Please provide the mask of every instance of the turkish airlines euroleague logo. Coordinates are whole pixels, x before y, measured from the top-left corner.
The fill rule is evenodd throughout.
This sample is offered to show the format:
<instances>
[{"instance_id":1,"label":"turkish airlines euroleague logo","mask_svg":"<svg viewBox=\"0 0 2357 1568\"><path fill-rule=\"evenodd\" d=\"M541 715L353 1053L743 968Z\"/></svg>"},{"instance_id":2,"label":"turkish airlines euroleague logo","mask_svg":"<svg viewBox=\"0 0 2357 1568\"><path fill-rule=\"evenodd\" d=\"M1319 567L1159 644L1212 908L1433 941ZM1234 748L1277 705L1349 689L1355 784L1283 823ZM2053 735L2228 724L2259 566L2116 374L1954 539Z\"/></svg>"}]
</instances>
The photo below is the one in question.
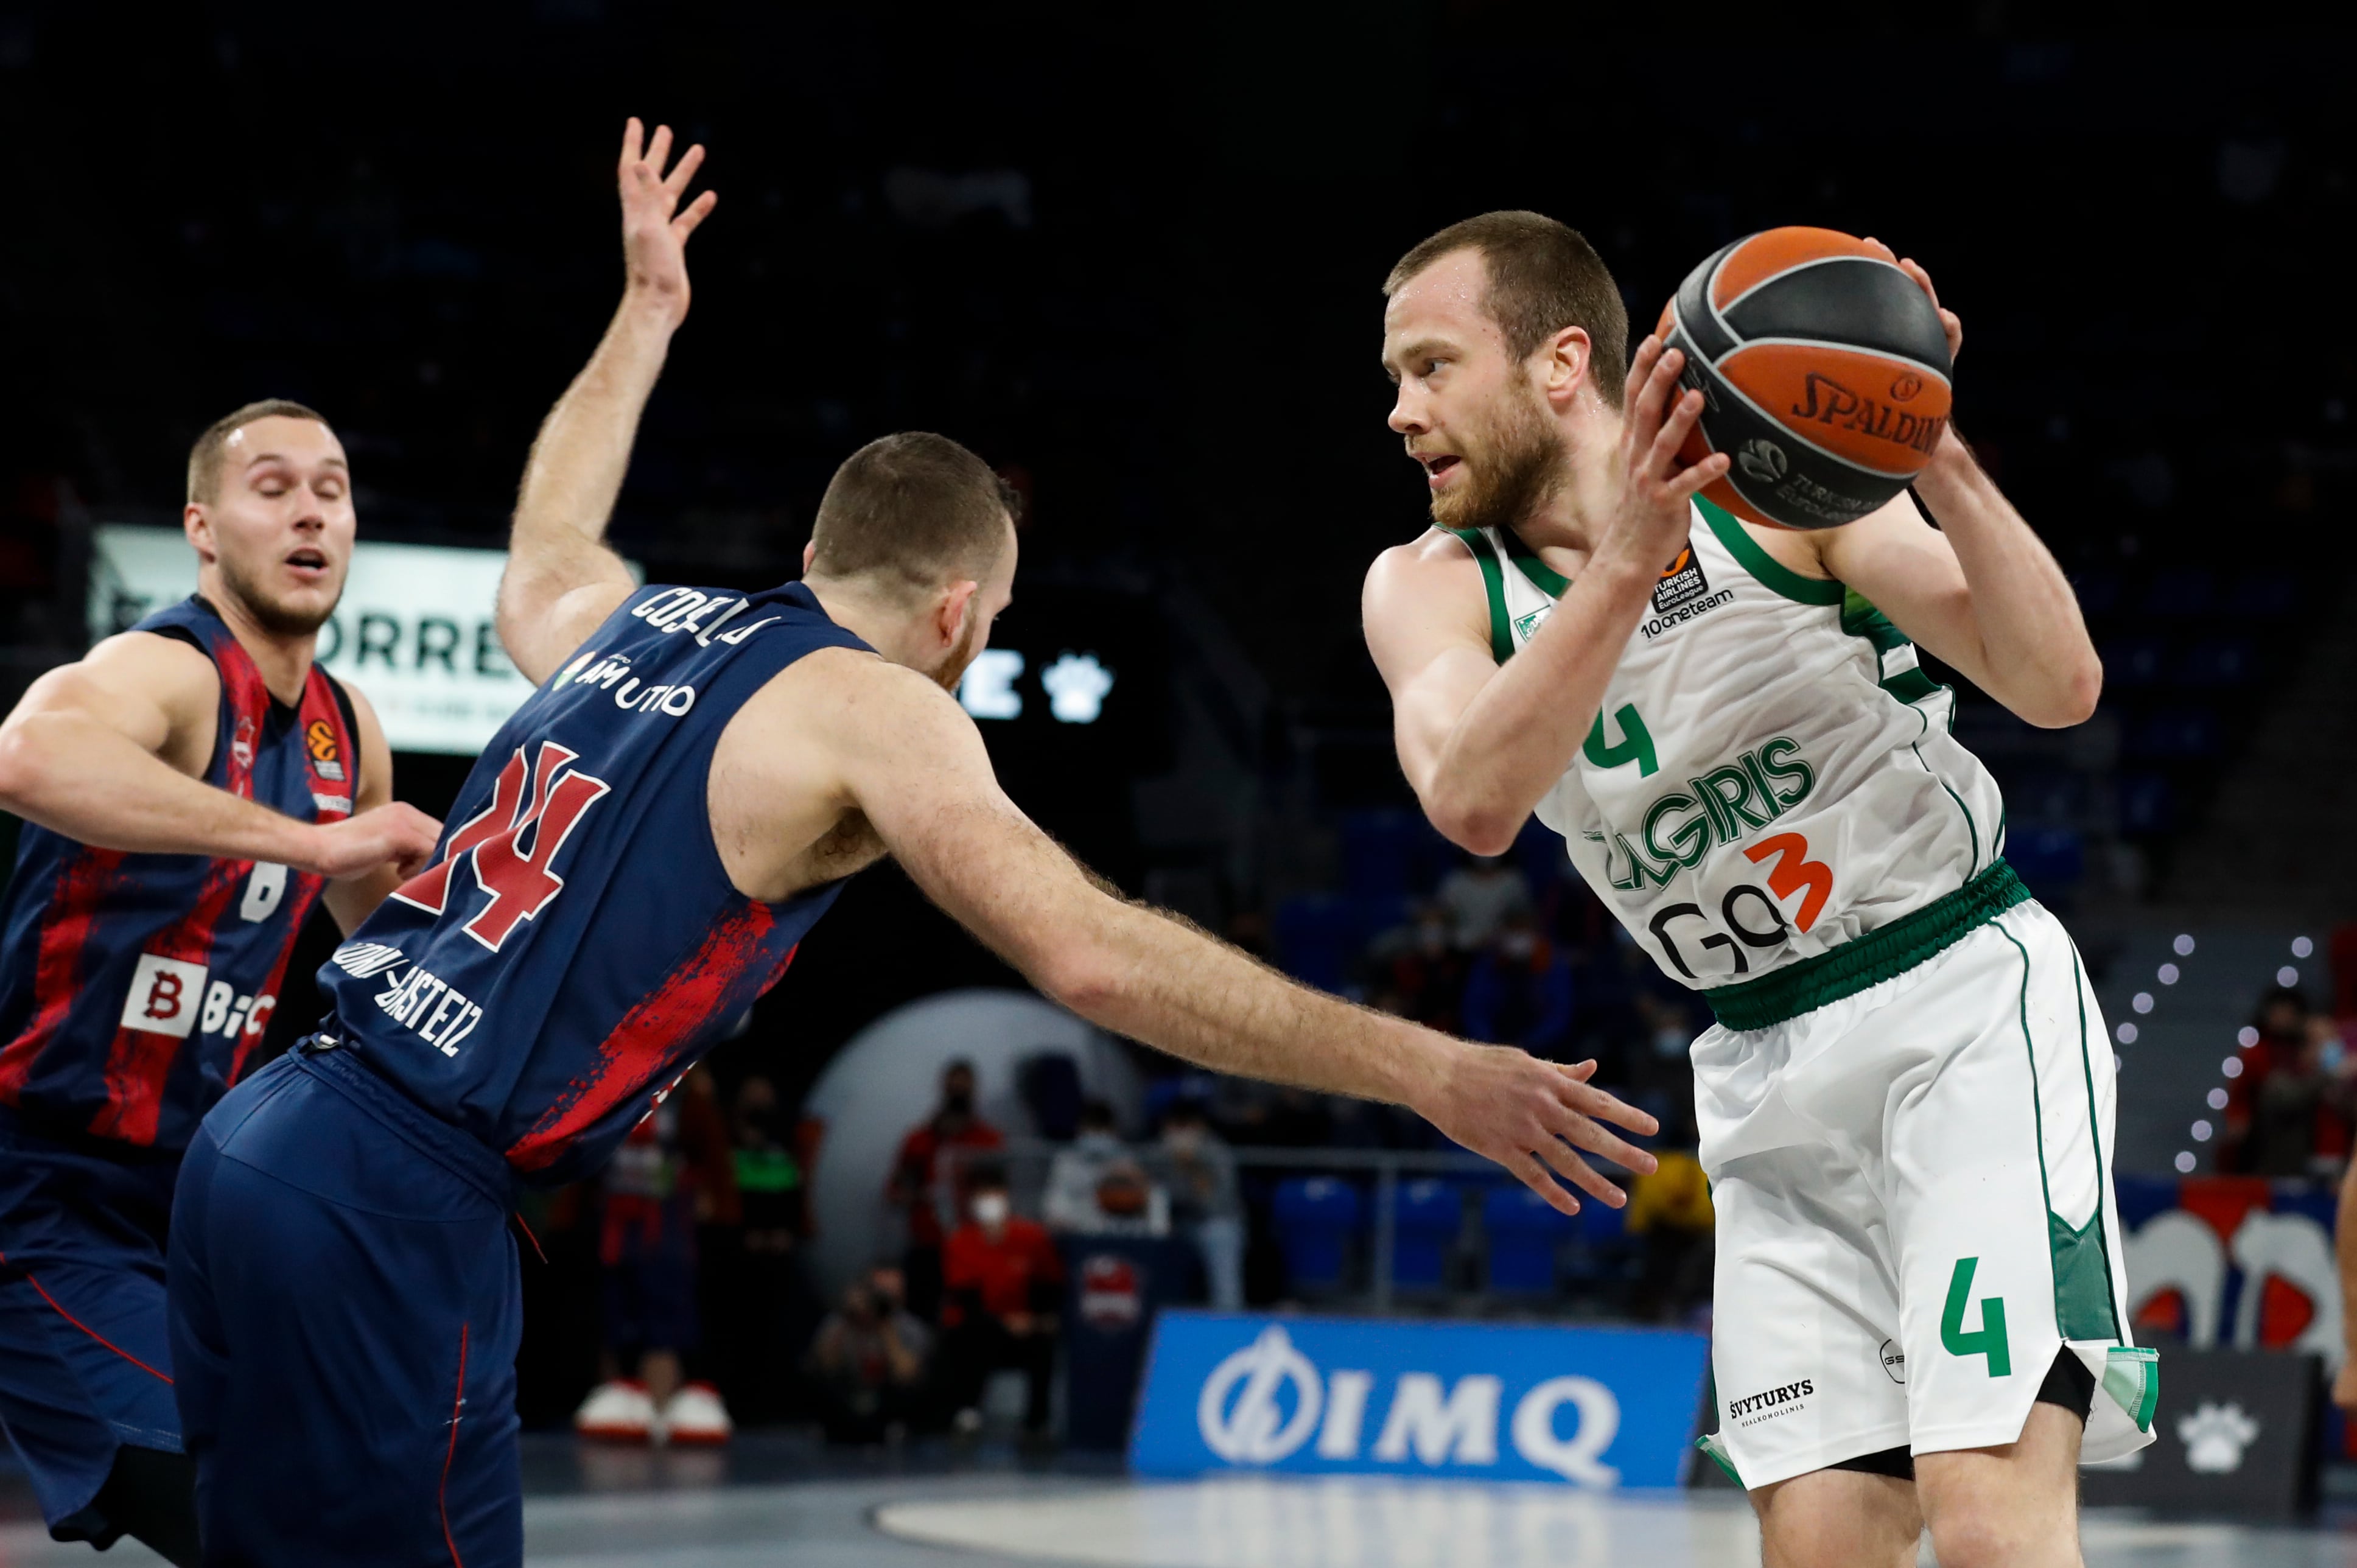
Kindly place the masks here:
<instances>
[{"instance_id":1,"label":"turkish airlines euroleague logo","mask_svg":"<svg viewBox=\"0 0 2357 1568\"><path fill-rule=\"evenodd\" d=\"M322 779L338 782L345 781L345 771L341 764L338 738L334 726L325 718L314 719L306 728L305 742L315 772Z\"/></svg>"},{"instance_id":2,"label":"turkish airlines euroleague logo","mask_svg":"<svg viewBox=\"0 0 2357 1568\"><path fill-rule=\"evenodd\" d=\"M476 886L490 900L461 929L495 953L519 925L538 916L566 885L551 868L559 851L592 805L610 792L610 784L569 768L579 755L554 741L542 741L536 763L529 763L521 746L499 773L491 804L454 831L443 859L393 892L391 897L439 917L448 906L452 877L462 858L470 862Z\"/></svg>"},{"instance_id":3,"label":"turkish airlines euroleague logo","mask_svg":"<svg viewBox=\"0 0 2357 1568\"><path fill-rule=\"evenodd\" d=\"M1652 603L1656 613L1664 613L1706 594L1709 590L1695 552L1689 544L1661 574L1652 596Z\"/></svg>"}]
</instances>

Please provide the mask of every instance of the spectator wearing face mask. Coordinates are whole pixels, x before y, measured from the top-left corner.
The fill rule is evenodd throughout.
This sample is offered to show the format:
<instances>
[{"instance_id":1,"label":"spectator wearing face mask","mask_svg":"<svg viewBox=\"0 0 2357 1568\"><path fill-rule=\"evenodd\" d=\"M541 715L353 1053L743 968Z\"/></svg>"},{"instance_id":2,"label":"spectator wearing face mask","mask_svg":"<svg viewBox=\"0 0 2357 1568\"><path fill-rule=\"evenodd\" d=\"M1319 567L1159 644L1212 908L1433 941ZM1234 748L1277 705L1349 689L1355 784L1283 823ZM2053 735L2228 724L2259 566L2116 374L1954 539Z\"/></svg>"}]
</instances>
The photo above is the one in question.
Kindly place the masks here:
<instances>
[{"instance_id":1,"label":"spectator wearing face mask","mask_svg":"<svg viewBox=\"0 0 2357 1568\"><path fill-rule=\"evenodd\" d=\"M932 1334L905 1308L899 1270L880 1264L847 1288L840 1305L821 1325L808 1357L809 1369L821 1396L823 1425L830 1442L862 1444L893 1440L905 1434L919 1415L932 1346Z\"/></svg>"},{"instance_id":2,"label":"spectator wearing face mask","mask_svg":"<svg viewBox=\"0 0 2357 1568\"><path fill-rule=\"evenodd\" d=\"M949 1236L943 1249L942 1339L940 1353L941 1378L961 1435L979 1432L981 1391L990 1373L1004 1367L1020 1369L1027 1381L1026 1434L1034 1439L1046 1435L1049 1413L1049 1391L1059 1327L1056 1315L1065 1271L1045 1227L1014 1214L1005 1171L984 1162L968 1171L967 1220Z\"/></svg>"},{"instance_id":3,"label":"spectator wearing face mask","mask_svg":"<svg viewBox=\"0 0 2357 1568\"><path fill-rule=\"evenodd\" d=\"M1112 1106L1102 1099L1090 1099L1082 1107L1078 1135L1070 1146L1058 1152L1051 1162L1043 1203L1043 1215L1051 1230L1085 1235L1167 1233L1169 1228L1168 1196L1150 1180L1140 1162L1121 1139Z\"/></svg>"},{"instance_id":4,"label":"spectator wearing face mask","mask_svg":"<svg viewBox=\"0 0 2357 1568\"><path fill-rule=\"evenodd\" d=\"M1165 1114L1159 1154L1177 1230L1195 1245L1203 1264L1211 1305L1217 1311L1242 1311L1243 1305L1242 1280L1245 1237L1233 1155L1209 1125L1200 1104L1180 1098Z\"/></svg>"},{"instance_id":5,"label":"spectator wearing face mask","mask_svg":"<svg viewBox=\"0 0 2357 1568\"><path fill-rule=\"evenodd\" d=\"M1515 1045L1538 1057L1560 1056L1569 1046L1573 1009L1573 983L1569 962L1537 930L1530 909L1518 908L1506 912L1493 936L1471 965L1464 993L1463 1023L1469 1038Z\"/></svg>"},{"instance_id":6,"label":"spectator wearing face mask","mask_svg":"<svg viewBox=\"0 0 2357 1568\"><path fill-rule=\"evenodd\" d=\"M1453 1033L1460 1031L1460 1008L1468 968L1467 956L1457 949L1448 911L1437 902L1419 907L1413 922L1386 934L1372 956L1377 972L1376 989L1394 999L1391 1010L1426 1026Z\"/></svg>"},{"instance_id":7,"label":"spectator wearing face mask","mask_svg":"<svg viewBox=\"0 0 2357 1568\"><path fill-rule=\"evenodd\" d=\"M1002 1148L1003 1133L980 1117L975 1110L976 1073L969 1061L951 1062L942 1072L940 1104L933 1114L905 1135L887 1187L887 1199L906 1217L907 1251L904 1262L911 1309L927 1318L938 1314L942 1281L942 1213L963 1213L964 1192L942 1193L945 1152L956 1156Z\"/></svg>"}]
</instances>

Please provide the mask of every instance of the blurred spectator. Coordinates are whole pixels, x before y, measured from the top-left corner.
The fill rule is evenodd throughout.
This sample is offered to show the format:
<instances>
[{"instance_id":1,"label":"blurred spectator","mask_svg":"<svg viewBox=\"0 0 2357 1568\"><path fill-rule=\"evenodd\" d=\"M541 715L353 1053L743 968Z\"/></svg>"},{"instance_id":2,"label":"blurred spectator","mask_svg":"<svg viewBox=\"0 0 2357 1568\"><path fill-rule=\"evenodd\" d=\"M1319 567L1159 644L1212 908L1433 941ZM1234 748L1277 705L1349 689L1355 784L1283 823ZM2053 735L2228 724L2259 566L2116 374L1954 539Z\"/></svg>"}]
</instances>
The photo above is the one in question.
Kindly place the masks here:
<instances>
[{"instance_id":1,"label":"blurred spectator","mask_svg":"<svg viewBox=\"0 0 2357 1568\"><path fill-rule=\"evenodd\" d=\"M1171 1214L1180 1233L1192 1241L1201 1257L1211 1306L1221 1311L1243 1310L1243 1260L1245 1238L1233 1156L1210 1126L1200 1103L1181 1098L1171 1105L1163 1121L1160 1155L1168 1177Z\"/></svg>"},{"instance_id":2,"label":"blurred spectator","mask_svg":"<svg viewBox=\"0 0 2357 1568\"><path fill-rule=\"evenodd\" d=\"M1692 1105L1693 1076L1689 1051L1695 1034L1685 997L1642 991L1634 997L1634 1008L1645 1033L1645 1046L1631 1065L1638 1093L1660 1103L1647 1107L1664 1121L1674 1121L1679 1108Z\"/></svg>"},{"instance_id":3,"label":"blurred spectator","mask_svg":"<svg viewBox=\"0 0 2357 1568\"><path fill-rule=\"evenodd\" d=\"M888 1183L887 1200L904 1213L908 1245L905 1266L910 1308L922 1317L937 1317L942 1287L942 1155L946 1150L974 1152L998 1149L1005 1142L1000 1131L981 1119L975 1112L975 1074L972 1063L958 1059L943 1069L940 1103L933 1115L906 1134ZM962 1189L948 1195L950 1213L963 1213L966 1193Z\"/></svg>"},{"instance_id":4,"label":"blurred spectator","mask_svg":"<svg viewBox=\"0 0 2357 1568\"><path fill-rule=\"evenodd\" d=\"M2253 1019L2258 1039L2240 1054L2244 1070L2230 1082L2219 1158L2221 1169L2268 1177L2329 1173L2346 1160L2350 1149L2352 1100L2357 1100L2357 1069L2330 1018L2310 1015L2303 993L2290 987L2275 987L2265 993Z\"/></svg>"},{"instance_id":5,"label":"blurred spectator","mask_svg":"<svg viewBox=\"0 0 2357 1568\"><path fill-rule=\"evenodd\" d=\"M1058 1327L1055 1313L1064 1276L1062 1262L1045 1227L1013 1214L1006 1172L993 1164L978 1163L967 1171L967 1220L950 1235L943 1249L942 1337L939 1363L942 1387L961 1436L979 1432L981 1392L990 1373L1006 1367L1020 1369L1027 1380L1026 1433L1036 1437L1046 1433Z\"/></svg>"},{"instance_id":6,"label":"blurred spectator","mask_svg":"<svg viewBox=\"0 0 2357 1568\"><path fill-rule=\"evenodd\" d=\"M1458 1032L1460 1009L1469 960L1454 944L1449 913L1439 903L1421 905L1413 922L1384 935L1371 954L1375 970L1372 989L1385 997L1383 1008L1446 1032Z\"/></svg>"},{"instance_id":7,"label":"blurred spectator","mask_svg":"<svg viewBox=\"0 0 2357 1568\"><path fill-rule=\"evenodd\" d=\"M1534 1055L1550 1058L1561 1056L1570 1041L1573 1004L1572 978L1569 961L1538 933L1531 909L1508 909L1491 940L1473 961L1466 981L1462 1015L1465 1034L1476 1040L1516 1045Z\"/></svg>"},{"instance_id":8,"label":"blurred spectator","mask_svg":"<svg viewBox=\"0 0 2357 1568\"><path fill-rule=\"evenodd\" d=\"M1641 1240L1641 1273L1632 1305L1639 1317L1663 1323L1676 1323L1710 1298L1713 1280L1715 1217L1707 1179L1691 1144L1658 1150L1656 1171L1635 1176L1624 1218L1627 1231ZM1693 1117L1690 1110L1678 1119L1685 1139L1693 1138Z\"/></svg>"},{"instance_id":9,"label":"blurred spectator","mask_svg":"<svg viewBox=\"0 0 2357 1568\"><path fill-rule=\"evenodd\" d=\"M820 1397L823 1422L830 1442L860 1444L899 1440L920 1420L932 1347L932 1333L907 1309L900 1270L879 1264L845 1290L842 1303L822 1324L813 1342L807 1363Z\"/></svg>"},{"instance_id":10,"label":"blurred spectator","mask_svg":"<svg viewBox=\"0 0 2357 1568\"><path fill-rule=\"evenodd\" d=\"M1044 1219L1052 1230L1082 1234L1166 1234L1169 1229L1168 1195L1151 1181L1143 1166L1120 1137L1113 1108L1104 1100L1092 1098L1083 1102L1079 1120L1079 1133L1071 1145L1057 1153L1050 1163L1043 1203Z\"/></svg>"},{"instance_id":11,"label":"blurred spectator","mask_svg":"<svg viewBox=\"0 0 2357 1568\"><path fill-rule=\"evenodd\" d=\"M809 1232L809 1212L802 1169L792 1145L791 1121L779 1104L773 1083L756 1074L741 1082L733 1108L734 1170L741 1207L743 1245L749 1253L787 1253Z\"/></svg>"},{"instance_id":12,"label":"blurred spectator","mask_svg":"<svg viewBox=\"0 0 2357 1568\"><path fill-rule=\"evenodd\" d=\"M1449 924L1453 945L1462 952L1475 952L1488 944L1510 911L1533 909L1530 888L1518 866L1509 857L1469 855L1439 884L1436 897Z\"/></svg>"},{"instance_id":13,"label":"blurred spectator","mask_svg":"<svg viewBox=\"0 0 2357 1568\"><path fill-rule=\"evenodd\" d=\"M698 1220L735 1220L738 1203L728 1133L708 1073L691 1072L633 1128L599 1179L598 1245L604 1329L600 1382L576 1412L576 1426L584 1435L619 1441L696 1444L725 1443L733 1427L718 1392L710 1383L684 1381L683 1358L698 1344L695 1230ZM621 1375L634 1362L635 1377Z\"/></svg>"}]
</instances>

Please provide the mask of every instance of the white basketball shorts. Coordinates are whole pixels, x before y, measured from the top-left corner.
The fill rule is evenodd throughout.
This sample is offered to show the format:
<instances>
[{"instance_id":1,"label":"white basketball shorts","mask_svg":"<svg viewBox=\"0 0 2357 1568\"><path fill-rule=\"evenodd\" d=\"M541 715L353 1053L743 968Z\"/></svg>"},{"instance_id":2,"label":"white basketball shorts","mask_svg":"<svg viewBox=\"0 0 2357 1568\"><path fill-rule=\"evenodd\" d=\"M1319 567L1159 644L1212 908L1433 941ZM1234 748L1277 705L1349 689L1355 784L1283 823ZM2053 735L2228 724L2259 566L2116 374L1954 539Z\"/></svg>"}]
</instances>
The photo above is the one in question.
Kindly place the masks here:
<instances>
[{"instance_id":1,"label":"white basketball shorts","mask_svg":"<svg viewBox=\"0 0 2357 1568\"><path fill-rule=\"evenodd\" d=\"M1708 1030L1694 1046L1702 1162L1711 1177L1717 1219L1714 1360L1720 1432L1705 1444L1750 1488L1896 1447L1919 1455L2015 1442L2059 1351L2075 1353L2098 1385L2081 1456L2087 1463L2118 1456L2151 1442L2155 1357L2129 1342L2121 1241L2110 1178L2115 1079L2111 1043L2073 944L2053 916L2032 900L2017 904L1905 972L1764 1028Z\"/></svg>"}]
</instances>

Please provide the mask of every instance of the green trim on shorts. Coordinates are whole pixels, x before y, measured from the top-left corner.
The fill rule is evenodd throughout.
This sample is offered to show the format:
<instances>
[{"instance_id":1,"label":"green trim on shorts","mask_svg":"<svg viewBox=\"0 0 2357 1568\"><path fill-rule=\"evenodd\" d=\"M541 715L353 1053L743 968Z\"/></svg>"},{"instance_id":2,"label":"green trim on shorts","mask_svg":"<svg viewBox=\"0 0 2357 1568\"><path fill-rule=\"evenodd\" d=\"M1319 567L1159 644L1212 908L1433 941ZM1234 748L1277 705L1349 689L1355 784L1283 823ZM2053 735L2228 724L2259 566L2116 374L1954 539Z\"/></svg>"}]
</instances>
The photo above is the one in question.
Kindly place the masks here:
<instances>
[{"instance_id":1,"label":"green trim on shorts","mask_svg":"<svg viewBox=\"0 0 2357 1568\"><path fill-rule=\"evenodd\" d=\"M1737 1487L1749 1490L1717 1432L1704 1434L1695 1440L1695 1446L1711 1458Z\"/></svg>"},{"instance_id":2,"label":"green trim on shorts","mask_svg":"<svg viewBox=\"0 0 2357 1568\"><path fill-rule=\"evenodd\" d=\"M2110 1327L2108 1337L2124 1340L2128 1337L2124 1326L2122 1305L2112 1293L2113 1279L2106 1231L2102 1225L2104 1196L2113 1191L2100 1144L2101 1117L2098 1113L2086 1023L2086 984L2075 943L2072 944L2074 987L2078 1001L2080 1044L2083 1079L2087 1095L2091 1144L2095 1160L2099 1199L2095 1218L2095 1238L2101 1256L2104 1301Z\"/></svg>"},{"instance_id":3,"label":"green trim on shorts","mask_svg":"<svg viewBox=\"0 0 2357 1568\"><path fill-rule=\"evenodd\" d=\"M1964 886L1894 921L1823 954L1791 964L1750 982L1703 990L1702 995L1724 1027L1737 1031L1763 1029L1859 993L1911 970L2032 896L2001 857Z\"/></svg>"},{"instance_id":4,"label":"green trim on shorts","mask_svg":"<svg viewBox=\"0 0 2357 1568\"><path fill-rule=\"evenodd\" d=\"M2157 1350L2131 1346L2115 1346L2106 1349L2106 1366L2099 1385L2131 1419L2139 1431L2150 1432L2158 1402L2159 1378Z\"/></svg>"}]
</instances>

